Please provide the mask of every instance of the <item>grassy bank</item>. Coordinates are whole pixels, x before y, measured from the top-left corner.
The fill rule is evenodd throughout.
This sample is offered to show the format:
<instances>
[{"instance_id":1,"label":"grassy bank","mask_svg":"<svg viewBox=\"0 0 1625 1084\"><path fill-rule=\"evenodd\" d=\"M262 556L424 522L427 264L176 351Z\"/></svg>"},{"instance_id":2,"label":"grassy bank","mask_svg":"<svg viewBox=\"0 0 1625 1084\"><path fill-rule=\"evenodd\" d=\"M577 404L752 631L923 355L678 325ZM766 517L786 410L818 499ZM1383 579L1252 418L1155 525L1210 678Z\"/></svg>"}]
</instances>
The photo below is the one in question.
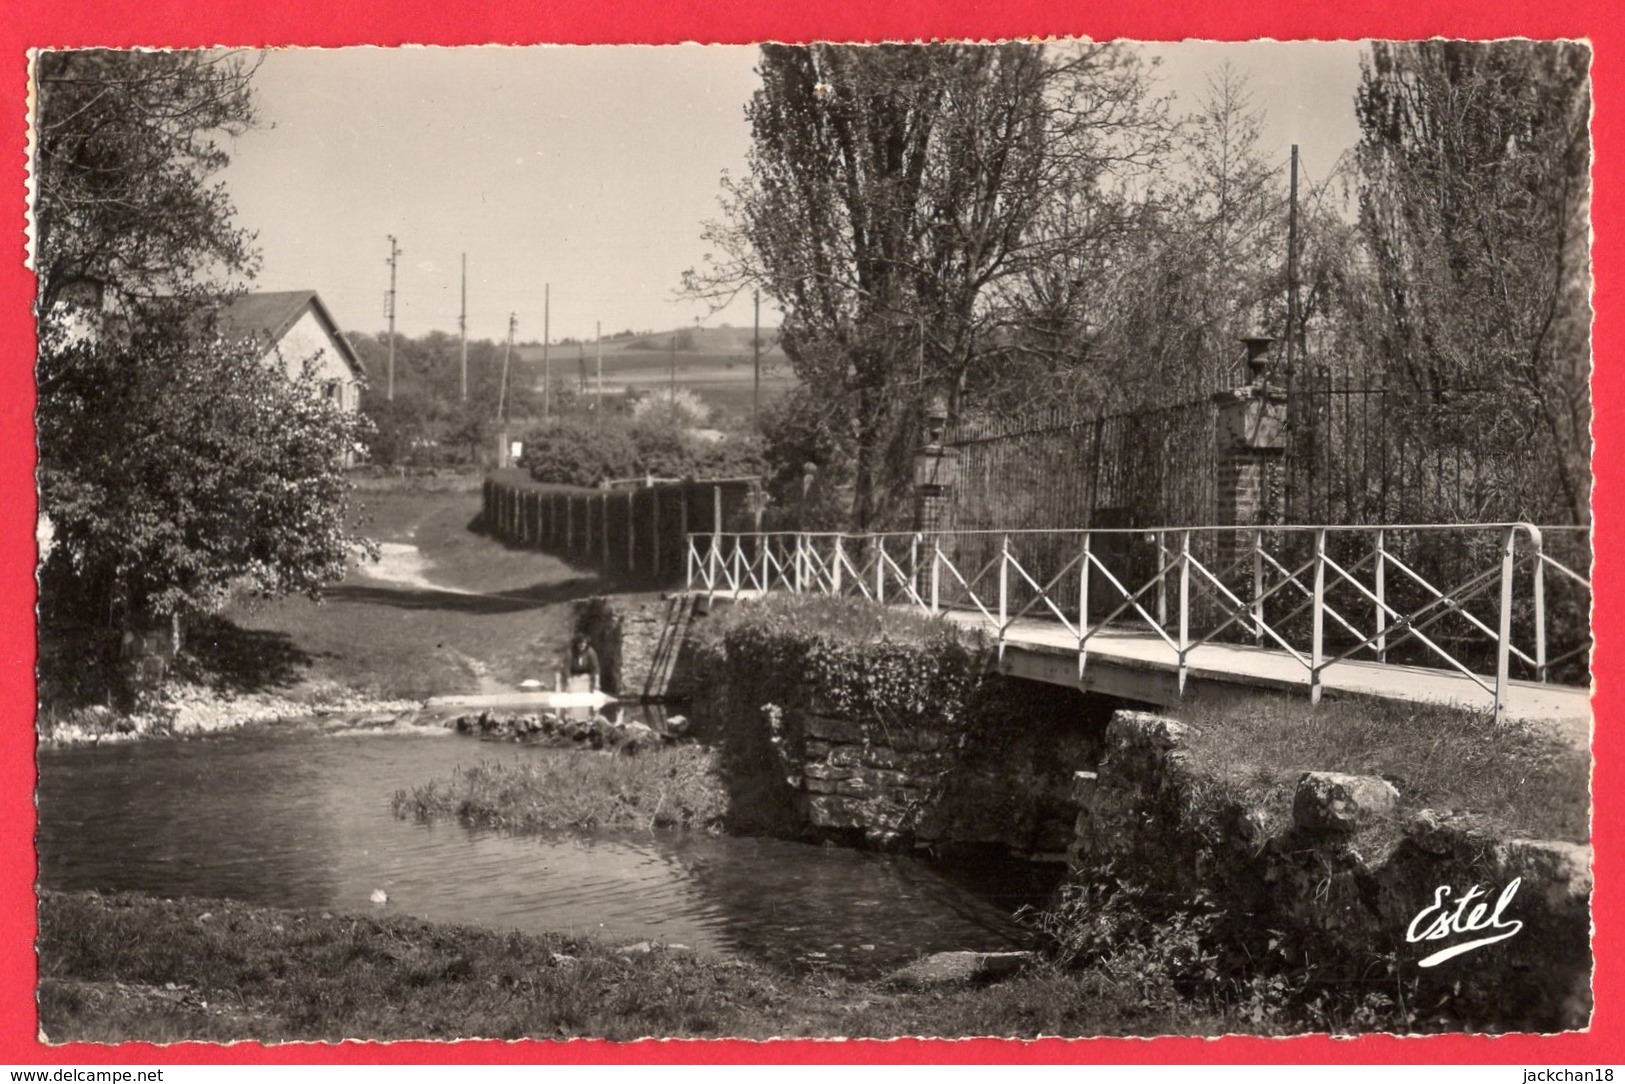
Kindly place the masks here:
<instances>
[{"instance_id":1,"label":"grassy bank","mask_svg":"<svg viewBox=\"0 0 1625 1084\"><path fill-rule=\"evenodd\" d=\"M308 1041L484 1038L519 1039L686 1037L705 1038L1102 1035L1215 1034L1242 1029L1242 1021L1166 1002L1132 975L1065 974L1041 965L998 985L916 988L885 980L864 982L789 976L753 964L656 946L640 951L562 935L530 936L435 924L387 915L318 915L259 908L233 902L44 894L40 908L40 1026L50 1041Z\"/></svg>"},{"instance_id":2,"label":"grassy bank","mask_svg":"<svg viewBox=\"0 0 1625 1084\"><path fill-rule=\"evenodd\" d=\"M1256 696L1240 702L1177 709L1169 713L1199 729L1188 745L1207 770L1239 786L1251 800L1276 817L1289 818L1294 787L1305 770L1380 776L1393 783L1408 807L1473 812L1515 836L1583 842L1589 841L1589 755L1527 723L1496 723L1491 715L1448 707L1369 700L1326 701L1317 706L1279 696Z\"/></svg>"},{"instance_id":3,"label":"grassy bank","mask_svg":"<svg viewBox=\"0 0 1625 1084\"><path fill-rule=\"evenodd\" d=\"M647 830L662 828L714 830L722 828L727 810L727 795L718 773L716 753L695 745L643 751L635 756L593 755L569 750L541 761L521 764L483 763L457 770L450 782L435 781L395 794L391 808L399 816L425 820L450 816L471 824L520 832L571 828Z\"/></svg>"}]
</instances>

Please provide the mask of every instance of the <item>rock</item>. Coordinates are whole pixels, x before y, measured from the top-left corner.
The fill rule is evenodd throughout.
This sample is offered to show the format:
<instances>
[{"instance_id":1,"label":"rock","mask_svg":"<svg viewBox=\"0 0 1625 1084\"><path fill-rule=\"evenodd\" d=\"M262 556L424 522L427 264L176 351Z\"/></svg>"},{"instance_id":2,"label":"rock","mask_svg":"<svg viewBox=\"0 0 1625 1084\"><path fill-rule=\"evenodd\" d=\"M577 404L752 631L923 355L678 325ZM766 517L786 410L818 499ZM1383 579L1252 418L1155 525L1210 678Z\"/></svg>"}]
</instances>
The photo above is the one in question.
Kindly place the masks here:
<instances>
[{"instance_id":1,"label":"rock","mask_svg":"<svg viewBox=\"0 0 1625 1084\"><path fill-rule=\"evenodd\" d=\"M1517 877L1543 893L1545 905L1554 910L1570 907L1586 908L1593 889L1592 856L1591 848L1581 844L1553 841L1511 840L1506 843L1504 864L1507 878Z\"/></svg>"},{"instance_id":2,"label":"rock","mask_svg":"<svg viewBox=\"0 0 1625 1084\"><path fill-rule=\"evenodd\" d=\"M623 946L616 951L623 955L640 955L649 954L652 950L652 944L648 941L641 941L636 943L630 944Z\"/></svg>"},{"instance_id":3,"label":"rock","mask_svg":"<svg viewBox=\"0 0 1625 1084\"><path fill-rule=\"evenodd\" d=\"M641 722L633 722L622 725L618 748L627 753L634 754L640 749L658 745L661 740L654 730Z\"/></svg>"},{"instance_id":4,"label":"rock","mask_svg":"<svg viewBox=\"0 0 1625 1084\"><path fill-rule=\"evenodd\" d=\"M1305 772L1299 779L1293 800L1293 824L1298 829L1313 832L1351 834L1376 821L1390 817L1398 806L1399 793L1391 784L1379 778L1327 772Z\"/></svg>"},{"instance_id":5,"label":"rock","mask_svg":"<svg viewBox=\"0 0 1625 1084\"><path fill-rule=\"evenodd\" d=\"M670 716L665 720L664 729L665 734L669 736L681 736L687 733L691 726L690 720L684 715L679 714Z\"/></svg>"},{"instance_id":6,"label":"rock","mask_svg":"<svg viewBox=\"0 0 1625 1084\"><path fill-rule=\"evenodd\" d=\"M372 891L369 898L374 905L382 906L388 903L388 895L383 889L378 888Z\"/></svg>"},{"instance_id":7,"label":"rock","mask_svg":"<svg viewBox=\"0 0 1625 1084\"><path fill-rule=\"evenodd\" d=\"M989 953L968 951L939 952L922 958L893 973L892 980L901 984L919 987L958 984L982 981L992 981L1012 975L1034 960L1034 953L1019 951Z\"/></svg>"},{"instance_id":8,"label":"rock","mask_svg":"<svg viewBox=\"0 0 1625 1084\"><path fill-rule=\"evenodd\" d=\"M612 747L618 745L624 736L622 727L601 715L594 717L590 725L590 737L595 748Z\"/></svg>"},{"instance_id":9,"label":"rock","mask_svg":"<svg viewBox=\"0 0 1625 1084\"><path fill-rule=\"evenodd\" d=\"M1145 747L1165 751L1181 746L1187 737L1193 733L1193 728L1166 717L1147 712L1120 710L1113 714L1107 733L1106 740L1108 746L1120 748Z\"/></svg>"},{"instance_id":10,"label":"rock","mask_svg":"<svg viewBox=\"0 0 1625 1084\"><path fill-rule=\"evenodd\" d=\"M861 743L866 737L864 726L860 723L832 716L813 714L807 714L805 721L805 731L808 736L835 743Z\"/></svg>"}]
</instances>

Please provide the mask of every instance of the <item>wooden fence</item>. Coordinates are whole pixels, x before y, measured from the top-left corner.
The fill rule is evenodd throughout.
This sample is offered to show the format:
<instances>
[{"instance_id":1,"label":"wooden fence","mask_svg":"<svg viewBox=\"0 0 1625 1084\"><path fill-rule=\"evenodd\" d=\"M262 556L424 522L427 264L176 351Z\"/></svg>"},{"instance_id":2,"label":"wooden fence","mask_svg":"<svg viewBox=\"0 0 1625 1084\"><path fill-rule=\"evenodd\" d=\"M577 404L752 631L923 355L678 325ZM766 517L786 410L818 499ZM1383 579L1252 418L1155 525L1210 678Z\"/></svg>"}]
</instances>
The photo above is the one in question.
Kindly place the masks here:
<instances>
[{"instance_id":1,"label":"wooden fence","mask_svg":"<svg viewBox=\"0 0 1625 1084\"><path fill-rule=\"evenodd\" d=\"M536 483L523 470L513 469L488 474L483 486L483 520L486 532L512 545L548 552L575 563L596 567L607 574L622 574L661 581L683 577L687 534L752 529L757 525L760 485L755 479L673 482L595 489Z\"/></svg>"}]
</instances>

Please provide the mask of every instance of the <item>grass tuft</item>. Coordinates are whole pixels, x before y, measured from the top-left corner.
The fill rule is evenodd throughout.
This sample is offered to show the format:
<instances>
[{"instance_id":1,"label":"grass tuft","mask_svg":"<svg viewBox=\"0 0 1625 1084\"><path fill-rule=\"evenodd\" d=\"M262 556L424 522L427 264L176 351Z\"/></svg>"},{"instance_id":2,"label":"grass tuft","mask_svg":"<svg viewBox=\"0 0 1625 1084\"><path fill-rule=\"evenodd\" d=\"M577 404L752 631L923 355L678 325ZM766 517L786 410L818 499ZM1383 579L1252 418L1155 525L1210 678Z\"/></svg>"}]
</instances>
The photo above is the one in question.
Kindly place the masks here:
<instances>
[{"instance_id":1,"label":"grass tuft","mask_svg":"<svg viewBox=\"0 0 1625 1084\"><path fill-rule=\"evenodd\" d=\"M636 756L598 755L566 751L542 760L517 765L485 762L457 770L449 782L434 781L396 794L391 805L397 816L424 820L452 816L466 823L518 832L573 828L647 831L657 828L721 830L729 806L714 752L693 745L643 751Z\"/></svg>"}]
</instances>

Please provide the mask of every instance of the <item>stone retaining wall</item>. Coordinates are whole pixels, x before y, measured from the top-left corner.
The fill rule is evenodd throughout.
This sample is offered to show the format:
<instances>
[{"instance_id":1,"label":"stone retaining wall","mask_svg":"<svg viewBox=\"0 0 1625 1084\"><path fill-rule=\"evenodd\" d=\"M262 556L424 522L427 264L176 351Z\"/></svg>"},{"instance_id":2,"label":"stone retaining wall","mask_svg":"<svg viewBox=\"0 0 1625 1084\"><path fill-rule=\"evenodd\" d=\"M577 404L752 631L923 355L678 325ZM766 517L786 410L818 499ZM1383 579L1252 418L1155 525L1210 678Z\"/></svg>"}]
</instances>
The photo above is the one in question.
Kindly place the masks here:
<instances>
[{"instance_id":1,"label":"stone retaining wall","mask_svg":"<svg viewBox=\"0 0 1625 1084\"><path fill-rule=\"evenodd\" d=\"M1402 808L1395 787L1379 778L1306 771L1298 780L1289 817L1272 816L1199 768L1187 747L1190 730L1172 719L1135 712L1117 712L1107 729L1103 755L1096 770L1076 773L1073 796L1080 807L1071 857L1074 875L1083 878L1108 870L1165 899L1204 897L1222 912L1245 917L1244 928L1272 932L1274 945L1319 947L1318 980L1406 990L1423 1020L1432 1009L1494 1028L1560 1029L1586 1026L1591 1006L1590 848L1572 843L1504 838L1467 815ZM1505 937L1424 968L1420 962L1441 950L1504 933Z\"/></svg>"},{"instance_id":2,"label":"stone retaining wall","mask_svg":"<svg viewBox=\"0 0 1625 1084\"><path fill-rule=\"evenodd\" d=\"M623 700L685 700L691 693L692 646L687 634L704 601L694 596L640 594L590 597L575 604L574 630L587 636L599 656L603 690Z\"/></svg>"}]
</instances>

